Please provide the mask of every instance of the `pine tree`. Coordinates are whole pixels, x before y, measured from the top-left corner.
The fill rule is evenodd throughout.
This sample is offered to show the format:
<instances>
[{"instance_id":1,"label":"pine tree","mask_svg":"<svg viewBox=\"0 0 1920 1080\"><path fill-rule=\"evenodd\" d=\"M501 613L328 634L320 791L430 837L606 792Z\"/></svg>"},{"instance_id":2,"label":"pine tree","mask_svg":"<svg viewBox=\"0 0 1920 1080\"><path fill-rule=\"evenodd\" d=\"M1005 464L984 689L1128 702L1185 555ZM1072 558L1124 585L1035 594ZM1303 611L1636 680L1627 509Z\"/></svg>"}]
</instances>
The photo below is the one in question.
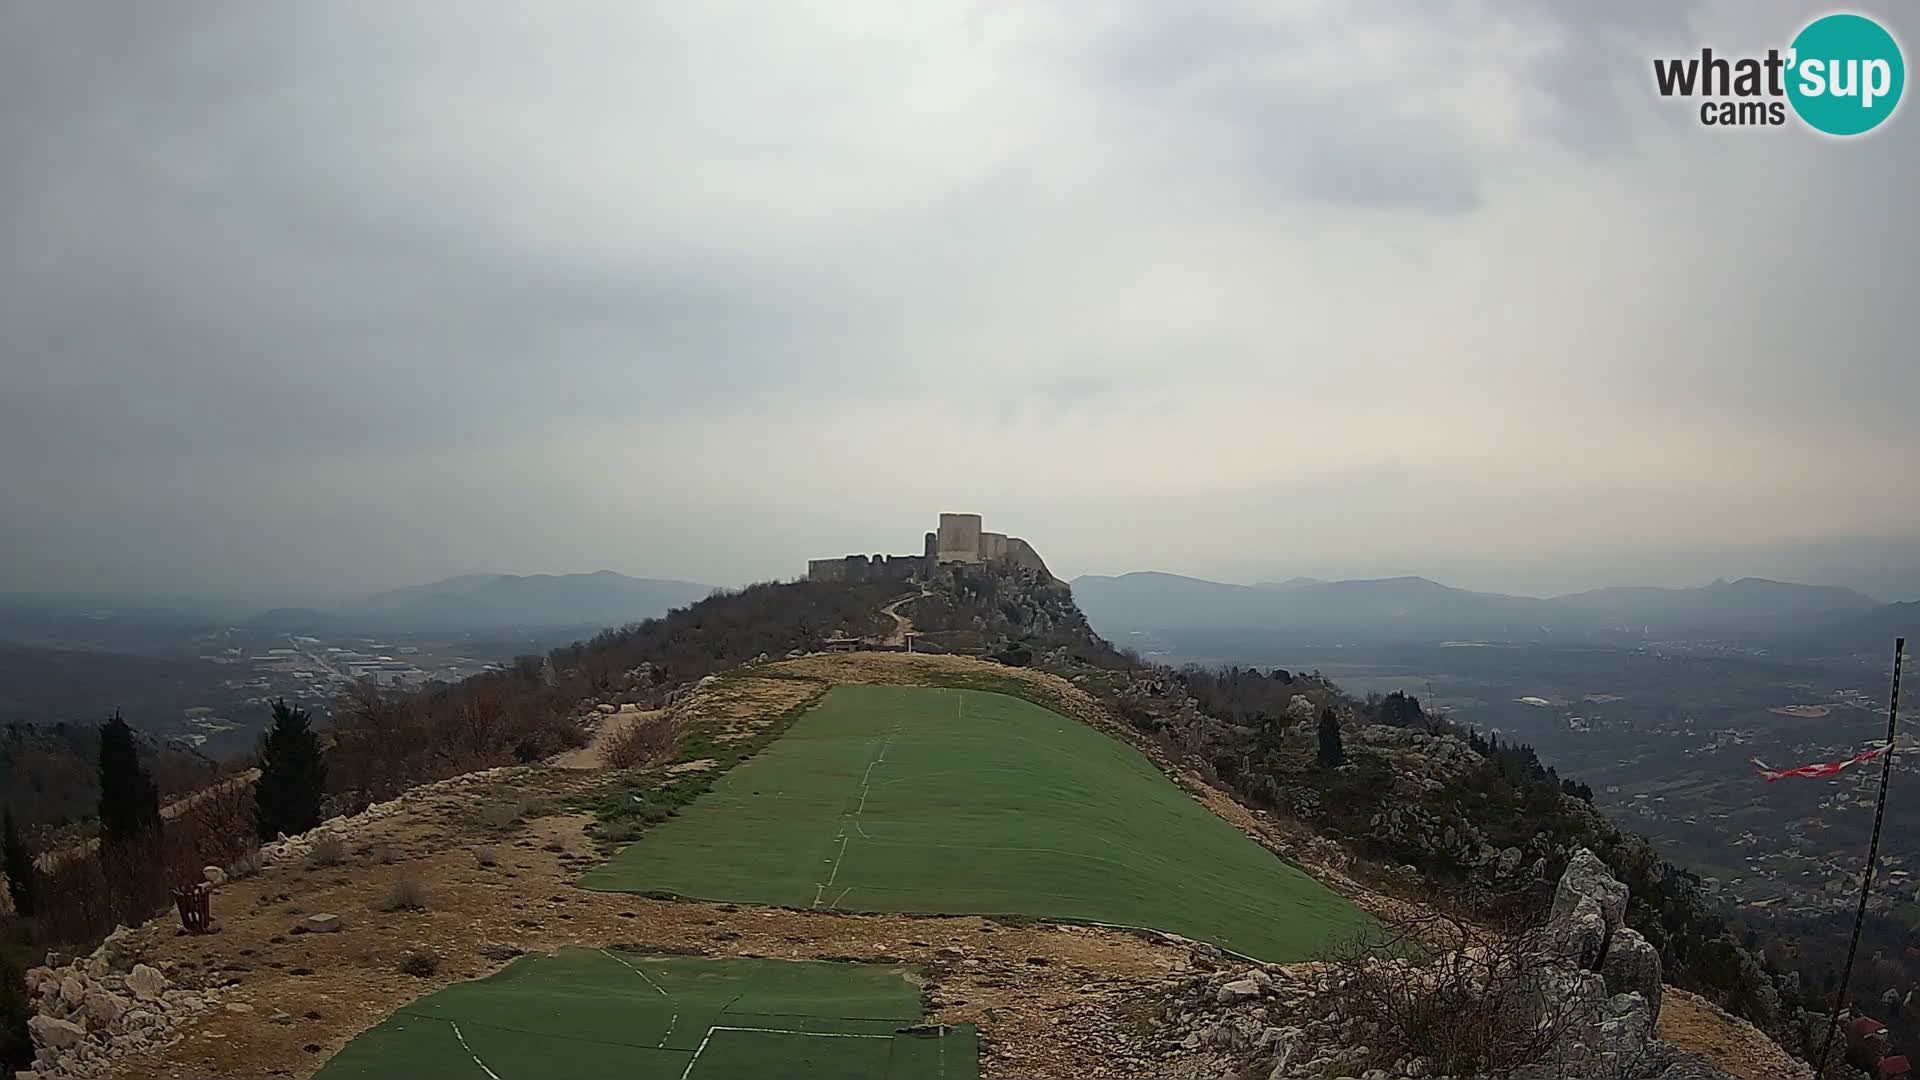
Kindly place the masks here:
<instances>
[{"instance_id":1,"label":"pine tree","mask_svg":"<svg viewBox=\"0 0 1920 1080\"><path fill-rule=\"evenodd\" d=\"M0 836L0 859L3 863L9 891L16 913L23 917L32 917L37 911L37 892L32 855L20 834L10 807L4 811L3 836Z\"/></svg>"},{"instance_id":2,"label":"pine tree","mask_svg":"<svg viewBox=\"0 0 1920 1080\"><path fill-rule=\"evenodd\" d=\"M1330 768L1344 764L1345 758L1339 721L1334 709L1329 707L1323 713L1320 719L1318 730L1319 745L1318 760L1321 765Z\"/></svg>"},{"instance_id":3,"label":"pine tree","mask_svg":"<svg viewBox=\"0 0 1920 1080\"><path fill-rule=\"evenodd\" d=\"M128 842L160 825L158 789L152 777L140 762L133 732L117 710L111 720L102 725L100 733L100 821L103 840L110 843Z\"/></svg>"},{"instance_id":4,"label":"pine tree","mask_svg":"<svg viewBox=\"0 0 1920 1080\"><path fill-rule=\"evenodd\" d=\"M271 839L279 833L296 834L309 830L320 823L327 768L319 739L311 725L307 710L290 706L282 699L273 703L273 723L261 742L261 776L255 787L257 831L261 839Z\"/></svg>"}]
</instances>

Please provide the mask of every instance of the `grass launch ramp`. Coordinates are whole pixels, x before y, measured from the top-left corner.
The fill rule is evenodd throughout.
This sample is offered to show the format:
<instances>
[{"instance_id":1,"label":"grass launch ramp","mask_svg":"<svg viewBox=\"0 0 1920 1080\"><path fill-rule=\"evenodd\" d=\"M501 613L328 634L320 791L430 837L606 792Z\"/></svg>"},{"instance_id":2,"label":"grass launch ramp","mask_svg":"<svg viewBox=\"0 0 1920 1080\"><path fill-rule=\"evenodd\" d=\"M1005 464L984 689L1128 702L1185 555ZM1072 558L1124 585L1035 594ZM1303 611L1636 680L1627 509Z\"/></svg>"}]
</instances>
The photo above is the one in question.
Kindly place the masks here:
<instances>
[{"instance_id":1,"label":"grass launch ramp","mask_svg":"<svg viewBox=\"0 0 1920 1080\"><path fill-rule=\"evenodd\" d=\"M401 1010L345 1047L317 1074L316 1080L411 1077L517 1080L524 1078L631 1078L635 1080L724 1080L777 1077L846 1077L861 1080L977 1079L977 1039L971 1026L910 1033L923 1014L919 988L899 966L790 961L651 956L616 950L580 949L519 959L489 978L447 987Z\"/></svg>"},{"instance_id":2,"label":"grass launch ramp","mask_svg":"<svg viewBox=\"0 0 1920 1080\"><path fill-rule=\"evenodd\" d=\"M857 685L838 687L769 748L723 775L714 788L583 879L588 888L844 911L1024 915L1173 931L1271 962L1300 960L1370 927L1367 917L1332 891L1270 854L1167 780L1139 752L1076 721L1012 696L969 690Z\"/></svg>"}]
</instances>

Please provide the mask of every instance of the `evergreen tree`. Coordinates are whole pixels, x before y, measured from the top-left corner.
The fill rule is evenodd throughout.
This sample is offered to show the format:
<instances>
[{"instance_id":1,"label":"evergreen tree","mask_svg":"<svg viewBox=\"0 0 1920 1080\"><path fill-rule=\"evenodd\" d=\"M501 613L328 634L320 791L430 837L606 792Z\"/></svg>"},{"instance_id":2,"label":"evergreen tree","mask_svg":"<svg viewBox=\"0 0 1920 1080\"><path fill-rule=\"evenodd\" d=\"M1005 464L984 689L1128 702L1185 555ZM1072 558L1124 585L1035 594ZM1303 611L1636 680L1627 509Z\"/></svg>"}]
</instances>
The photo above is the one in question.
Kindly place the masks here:
<instances>
[{"instance_id":1,"label":"evergreen tree","mask_svg":"<svg viewBox=\"0 0 1920 1080\"><path fill-rule=\"evenodd\" d=\"M8 882L8 888L16 913L23 917L32 917L37 911L37 895L32 856L20 834L11 809L4 810L3 837L0 837L0 856Z\"/></svg>"},{"instance_id":2,"label":"evergreen tree","mask_svg":"<svg viewBox=\"0 0 1920 1080\"><path fill-rule=\"evenodd\" d=\"M260 756L261 776L255 787L257 834L264 840L283 832L292 835L309 830L321 822L321 803L326 783L326 764L319 739L312 727L307 710L290 706L282 699L272 703L273 725L262 738Z\"/></svg>"},{"instance_id":3,"label":"evergreen tree","mask_svg":"<svg viewBox=\"0 0 1920 1080\"><path fill-rule=\"evenodd\" d=\"M113 718L100 728L100 826L103 840L110 843L129 841L159 826L160 820L158 790L153 778L139 760L133 732L116 709Z\"/></svg>"},{"instance_id":4,"label":"evergreen tree","mask_svg":"<svg viewBox=\"0 0 1920 1080\"><path fill-rule=\"evenodd\" d=\"M1334 709L1329 707L1323 713L1320 719L1318 730L1319 747L1318 760L1321 765L1327 767L1336 767L1345 763L1345 759L1339 721Z\"/></svg>"}]
</instances>

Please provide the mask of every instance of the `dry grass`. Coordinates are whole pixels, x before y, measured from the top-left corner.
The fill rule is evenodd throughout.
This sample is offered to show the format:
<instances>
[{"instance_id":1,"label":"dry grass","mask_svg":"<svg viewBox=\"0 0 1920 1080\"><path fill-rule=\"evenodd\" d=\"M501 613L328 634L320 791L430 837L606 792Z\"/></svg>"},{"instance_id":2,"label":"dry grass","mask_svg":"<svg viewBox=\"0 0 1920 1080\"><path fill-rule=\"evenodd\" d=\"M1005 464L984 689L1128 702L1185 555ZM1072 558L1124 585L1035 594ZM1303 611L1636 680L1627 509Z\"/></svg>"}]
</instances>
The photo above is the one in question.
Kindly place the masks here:
<instances>
[{"instance_id":1,"label":"dry grass","mask_svg":"<svg viewBox=\"0 0 1920 1080\"><path fill-rule=\"evenodd\" d=\"M340 837L330 834L319 837L313 844L306 861L309 868L322 868L338 866L347 858L348 851L346 843Z\"/></svg>"},{"instance_id":2,"label":"dry grass","mask_svg":"<svg viewBox=\"0 0 1920 1080\"><path fill-rule=\"evenodd\" d=\"M684 724L674 717L662 717L657 719L630 724L603 744L603 752L607 766L617 769L645 768L670 759L677 753L684 730Z\"/></svg>"},{"instance_id":3,"label":"dry grass","mask_svg":"<svg viewBox=\"0 0 1920 1080\"><path fill-rule=\"evenodd\" d=\"M390 912L413 911L426 910L429 906L428 892L423 884L413 878L404 878L397 881L392 885L382 906L382 910Z\"/></svg>"}]
</instances>

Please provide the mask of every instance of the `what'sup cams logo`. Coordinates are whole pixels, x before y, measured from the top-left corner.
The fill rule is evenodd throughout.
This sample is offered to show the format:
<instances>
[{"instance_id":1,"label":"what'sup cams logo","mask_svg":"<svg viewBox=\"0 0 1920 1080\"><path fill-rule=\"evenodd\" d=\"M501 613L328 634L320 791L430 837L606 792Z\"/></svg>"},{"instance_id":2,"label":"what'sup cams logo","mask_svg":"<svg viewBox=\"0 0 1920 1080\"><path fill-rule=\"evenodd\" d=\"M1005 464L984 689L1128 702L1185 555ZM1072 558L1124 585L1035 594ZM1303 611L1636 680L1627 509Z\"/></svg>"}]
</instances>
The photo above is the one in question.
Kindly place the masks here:
<instances>
[{"instance_id":1,"label":"what'sup cams logo","mask_svg":"<svg viewBox=\"0 0 1920 1080\"><path fill-rule=\"evenodd\" d=\"M1699 123L1708 126L1776 126L1786 124L1789 106L1805 125L1830 136L1858 136L1881 126L1896 110L1904 87L1904 60L1898 41L1879 23L1858 14L1825 15L1802 28L1785 51L1770 48L1764 57L1728 58L1704 47L1697 57L1654 59L1655 86L1662 97L1700 98Z\"/></svg>"}]
</instances>

